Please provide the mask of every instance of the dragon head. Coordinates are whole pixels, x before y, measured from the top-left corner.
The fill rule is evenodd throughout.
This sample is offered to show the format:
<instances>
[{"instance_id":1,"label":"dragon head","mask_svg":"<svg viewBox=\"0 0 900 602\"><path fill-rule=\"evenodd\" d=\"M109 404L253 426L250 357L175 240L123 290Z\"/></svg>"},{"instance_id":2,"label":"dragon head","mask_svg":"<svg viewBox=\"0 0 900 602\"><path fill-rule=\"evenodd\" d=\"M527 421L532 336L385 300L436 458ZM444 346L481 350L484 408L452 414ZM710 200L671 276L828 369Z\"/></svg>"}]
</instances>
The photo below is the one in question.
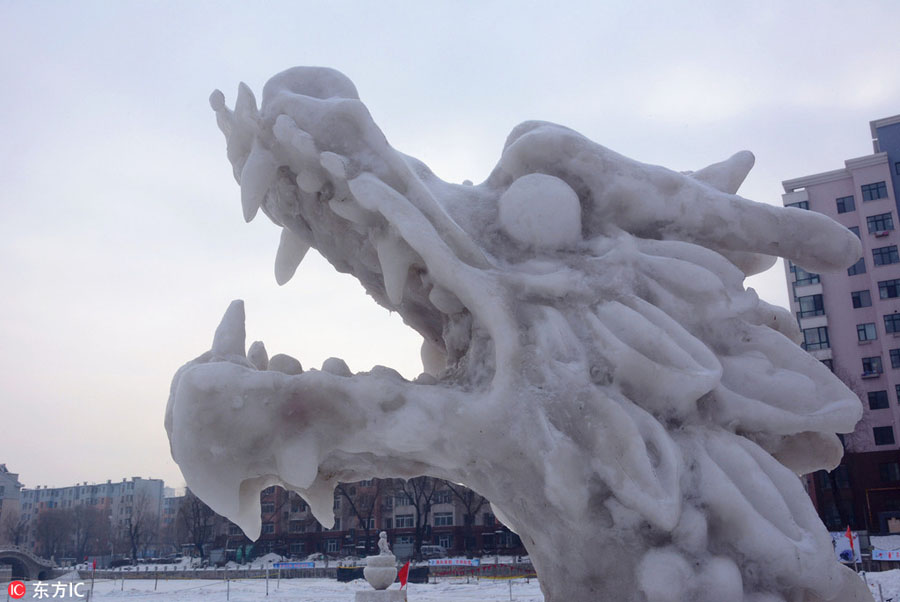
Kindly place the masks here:
<instances>
[{"instance_id":1,"label":"dragon head","mask_svg":"<svg viewBox=\"0 0 900 602\"><path fill-rule=\"evenodd\" d=\"M232 303L216 333L211 350L183 367L173 381L166 419L172 451L193 491L255 538L260 530L259 490L276 483L302 493L323 525L332 523L332 490L338 481L426 474L468 484L491 500L500 518L519 533L547 580L545 594L581 600L553 577L550 548L570 547L572 533L633 530L636 539L619 547L637 569L629 578L642 589L640 569L651 553L693 560L714 554L737 574L748 557L764 570L740 574L744 591L757 591L782 582L821 593L838 579L826 534L793 474L836 465L843 451L835 433L851 431L862 412L858 399L820 363L797 347L799 332L791 313L763 302L743 284L745 276L767 269L779 255L816 272L845 268L861 254L856 236L821 214L752 202L735 194L754 161L747 151L691 174L631 161L558 124L527 122L512 130L493 173L480 185L445 183L420 162L391 148L347 78L331 69L300 67L277 74L264 87L261 107L243 83L232 111L219 90L210 97L241 192L244 218L249 222L260 210L282 230L274 267L277 283L286 284L312 246L339 271L353 275L376 302L397 313L423 337L423 374L412 383L386 367L355 375L338 358L305 373L290 356L269 356L258 342L246 353L242 302ZM629 590L607 572L586 576L591 588L624 595ZM746 534L740 543L716 540L725 526ZM703 524L700 539L686 524ZM554 512L553 529L542 517Z\"/></svg>"}]
</instances>

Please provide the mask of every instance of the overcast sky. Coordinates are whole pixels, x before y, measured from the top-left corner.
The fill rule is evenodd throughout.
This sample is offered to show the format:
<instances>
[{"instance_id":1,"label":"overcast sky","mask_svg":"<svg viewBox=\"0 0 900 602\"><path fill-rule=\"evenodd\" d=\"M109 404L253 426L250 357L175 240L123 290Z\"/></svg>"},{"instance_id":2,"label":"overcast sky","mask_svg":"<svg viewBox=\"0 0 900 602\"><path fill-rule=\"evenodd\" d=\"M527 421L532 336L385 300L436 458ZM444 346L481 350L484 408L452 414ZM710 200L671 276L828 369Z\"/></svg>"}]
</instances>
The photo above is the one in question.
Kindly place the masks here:
<instances>
[{"instance_id":1,"label":"overcast sky","mask_svg":"<svg viewBox=\"0 0 900 602\"><path fill-rule=\"evenodd\" d=\"M844 159L872 153L868 121L900 113L900 43L896 34L900 5L896 0L843 2L777 0L686 2L490 2L52 2L0 0L0 424L0 459L29 487L142 476L181 486L184 480L170 456L162 421L172 375L181 364L208 349L215 327L231 299L246 300L248 340L264 340L270 353L287 352L314 368L330 355L344 358L355 372L383 363L412 378L420 371L418 336L368 298L353 278L338 275L312 251L288 286L277 287L272 273L279 231L262 215L249 226L243 222L238 193L207 96L222 88L231 107L240 80L258 93L269 76L294 65L330 65L349 76L393 147L422 159L447 181L480 180L491 171L510 128L529 118L559 122L626 156L678 170L698 169L744 148L754 151L758 161L740 194L780 205L781 180L842 167ZM750 283L770 302L787 304L781 263Z\"/></svg>"}]
</instances>

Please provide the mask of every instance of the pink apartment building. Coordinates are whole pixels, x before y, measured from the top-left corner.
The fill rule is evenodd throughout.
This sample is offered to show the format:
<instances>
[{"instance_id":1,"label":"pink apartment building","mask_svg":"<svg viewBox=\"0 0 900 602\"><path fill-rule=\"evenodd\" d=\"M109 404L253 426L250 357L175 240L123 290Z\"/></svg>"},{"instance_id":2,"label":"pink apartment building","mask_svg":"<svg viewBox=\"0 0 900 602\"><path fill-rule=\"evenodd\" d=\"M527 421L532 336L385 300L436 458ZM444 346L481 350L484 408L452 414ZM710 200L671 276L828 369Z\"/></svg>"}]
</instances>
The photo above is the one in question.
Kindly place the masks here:
<instances>
[{"instance_id":1,"label":"pink apartment building","mask_svg":"<svg viewBox=\"0 0 900 602\"><path fill-rule=\"evenodd\" d=\"M785 262L791 305L803 333L805 349L835 372L860 398L865 412L854 433L843 436L846 457L833 473L822 471L809 477L810 494L825 524L832 531L850 526L873 533L900 532L900 350L900 236L896 190L900 172L900 115L870 123L875 153L845 161L841 169L784 181L783 205L820 212L838 221L860 237L864 253L858 263L845 272L812 274L789 262Z\"/></svg>"}]
</instances>

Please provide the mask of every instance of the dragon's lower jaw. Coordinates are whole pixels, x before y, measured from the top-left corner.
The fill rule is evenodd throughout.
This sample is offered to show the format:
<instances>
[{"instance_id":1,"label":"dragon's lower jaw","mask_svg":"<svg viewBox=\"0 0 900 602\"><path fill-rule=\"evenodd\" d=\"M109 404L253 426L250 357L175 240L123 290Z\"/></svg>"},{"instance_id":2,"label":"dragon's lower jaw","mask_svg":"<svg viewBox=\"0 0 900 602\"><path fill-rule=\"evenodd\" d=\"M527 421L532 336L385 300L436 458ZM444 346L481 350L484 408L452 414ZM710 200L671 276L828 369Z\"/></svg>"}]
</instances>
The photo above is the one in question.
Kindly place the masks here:
<instances>
[{"instance_id":1,"label":"dragon's lower jaw","mask_svg":"<svg viewBox=\"0 0 900 602\"><path fill-rule=\"evenodd\" d=\"M260 491L275 483L299 492L307 500L315 517L325 526L333 524L333 490L337 483L381 476L417 476L426 465L433 473L455 456L441 432L456 421L467 396L442 386L434 377L424 374L411 383L390 368L376 367L369 372L352 375L345 362L336 358L327 359L320 370L303 371L297 361L281 355L268 359L258 343L244 356L244 303L235 300L229 308L217 330L211 351L183 366L174 377L165 420L173 456L193 491L216 511L232 520L253 540L259 536L261 525Z\"/></svg>"}]
</instances>

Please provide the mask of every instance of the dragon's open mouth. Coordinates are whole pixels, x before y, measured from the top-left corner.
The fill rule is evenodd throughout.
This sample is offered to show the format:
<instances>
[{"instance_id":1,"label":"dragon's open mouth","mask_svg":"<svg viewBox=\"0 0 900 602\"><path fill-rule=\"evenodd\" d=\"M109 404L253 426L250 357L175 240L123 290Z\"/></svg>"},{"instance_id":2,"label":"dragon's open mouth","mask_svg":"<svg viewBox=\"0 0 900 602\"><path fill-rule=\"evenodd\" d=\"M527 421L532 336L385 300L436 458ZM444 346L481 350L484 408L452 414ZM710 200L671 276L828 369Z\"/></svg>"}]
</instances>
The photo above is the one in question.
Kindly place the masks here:
<instances>
[{"instance_id":1,"label":"dragon's open mouth","mask_svg":"<svg viewBox=\"0 0 900 602\"><path fill-rule=\"evenodd\" d=\"M341 481L426 474L468 484L481 492L539 559L538 533L553 541L542 517L591 522L596 531L626 517L614 505L634 514L688 556L701 553L679 541L678 525L702 512L714 521L764 521L768 530L746 529L746 538L765 537L764 548L783 551L754 561L787 582L819 587L795 562L798 546L819 545L815 514L793 500L796 473L835 465L843 451L834 433L851 431L862 410L854 394L793 342L800 335L792 315L759 300L743 279L770 266L778 254L814 271L841 269L859 257L860 242L853 234L820 214L753 203L734 194L754 162L749 152L687 175L629 160L562 126L532 121L514 129L490 178L476 186L445 183L418 161L391 149L346 77L330 69L294 68L271 78L264 90L261 109L242 83L233 112L217 90L210 99L222 129L248 221L261 209L282 231L274 269L279 284L289 281L308 250L314 247L339 271L354 275L376 302L400 314L423 338L423 374L411 383L387 367L352 375L344 362L331 358L318 370L302 371L298 361L282 354L269 358L260 343L245 351L244 304L233 301L215 335L211 350L181 368L174 378L165 420L173 454L193 491L255 538L260 533L260 490L276 483L302 493L320 523L332 524L333 488ZM732 490L765 489L740 501L707 493ZM515 494L527 480L529 496Z\"/></svg>"}]
</instances>

